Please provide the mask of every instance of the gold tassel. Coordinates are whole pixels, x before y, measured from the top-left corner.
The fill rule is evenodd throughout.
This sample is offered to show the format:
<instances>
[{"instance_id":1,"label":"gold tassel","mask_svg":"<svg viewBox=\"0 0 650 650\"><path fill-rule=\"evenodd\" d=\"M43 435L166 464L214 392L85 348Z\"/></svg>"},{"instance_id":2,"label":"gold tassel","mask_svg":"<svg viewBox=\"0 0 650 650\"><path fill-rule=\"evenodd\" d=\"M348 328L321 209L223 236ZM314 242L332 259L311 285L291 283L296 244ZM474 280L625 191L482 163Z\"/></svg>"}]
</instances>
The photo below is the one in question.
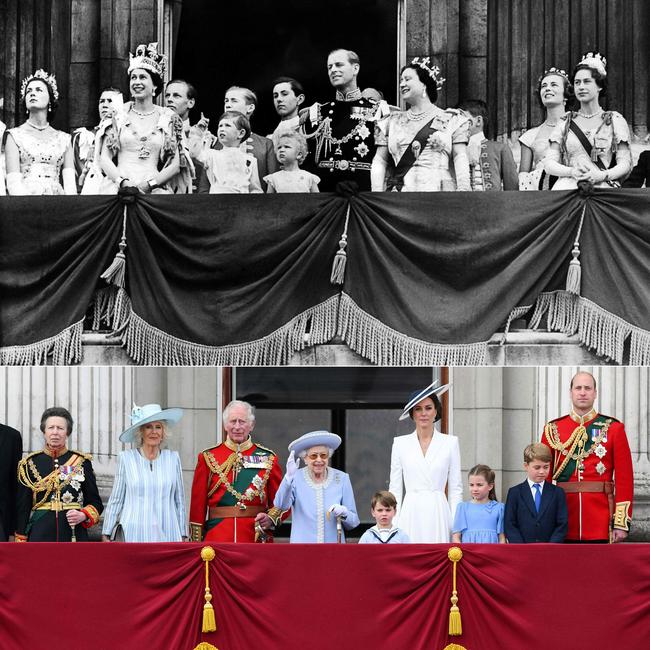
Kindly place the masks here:
<instances>
[{"instance_id":1,"label":"gold tassel","mask_svg":"<svg viewBox=\"0 0 650 650\"><path fill-rule=\"evenodd\" d=\"M462 624L460 611L457 605L458 599L456 585L456 572L457 564L461 559L463 554L462 551L459 547L451 547L448 552L448 558L453 564L453 568L452 595L450 599L452 604L449 616L449 636L458 636L462 635Z\"/></svg>"},{"instance_id":2,"label":"gold tassel","mask_svg":"<svg viewBox=\"0 0 650 650\"><path fill-rule=\"evenodd\" d=\"M448 645L443 649L446 650L466 650L465 647L458 644L453 643Z\"/></svg>"},{"instance_id":3,"label":"gold tassel","mask_svg":"<svg viewBox=\"0 0 650 650\"><path fill-rule=\"evenodd\" d=\"M202 632L207 633L216 631L216 623L213 605L211 604L212 597L209 584L209 562L213 560L215 556L215 550L210 546L204 546L201 551L201 558L205 563L205 593L204 597L205 601L203 612Z\"/></svg>"},{"instance_id":4,"label":"gold tassel","mask_svg":"<svg viewBox=\"0 0 650 650\"><path fill-rule=\"evenodd\" d=\"M219 649L215 646L209 643L205 642L202 642L193 649L195 650L217 650Z\"/></svg>"}]
</instances>

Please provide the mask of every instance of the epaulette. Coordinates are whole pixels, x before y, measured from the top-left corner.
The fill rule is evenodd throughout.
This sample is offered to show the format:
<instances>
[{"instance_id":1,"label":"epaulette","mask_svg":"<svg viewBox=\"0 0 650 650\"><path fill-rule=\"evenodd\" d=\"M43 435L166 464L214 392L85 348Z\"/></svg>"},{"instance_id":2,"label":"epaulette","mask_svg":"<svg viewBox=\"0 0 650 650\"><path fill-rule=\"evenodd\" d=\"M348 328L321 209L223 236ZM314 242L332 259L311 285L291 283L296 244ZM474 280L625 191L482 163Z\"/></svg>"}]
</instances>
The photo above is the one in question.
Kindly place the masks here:
<instances>
[{"instance_id":1,"label":"epaulette","mask_svg":"<svg viewBox=\"0 0 650 650\"><path fill-rule=\"evenodd\" d=\"M275 452L272 450L259 444L260 443L255 443L256 447L265 451L269 452L270 455L276 456Z\"/></svg>"},{"instance_id":2,"label":"epaulette","mask_svg":"<svg viewBox=\"0 0 650 650\"><path fill-rule=\"evenodd\" d=\"M209 447L202 450L201 450L200 454L211 451L220 445L213 445ZM221 444L223 444L222 442Z\"/></svg>"},{"instance_id":3,"label":"epaulette","mask_svg":"<svg viewBox=\"0 0 650 650\"><path fill-rule=\"evenodd\" d=\"M600 413L598 413L597 417L600 417L605 418L612 421L613 422L620 423L621 421L616 418L612 416L607 415Z\"/></svg>"},{"instance_id":4,"label":"epaulette","mask_svg":"<svg viewBox=\"0 0 650 650\"><path fill-rule=\"evenodd\" d=\"M73 454L75 454L80 457L81 457L85 460L92 461L93 456L91 455L93 454L88 454L75 450L70 449L69 451Z\"/></svg>"}]
</instances>

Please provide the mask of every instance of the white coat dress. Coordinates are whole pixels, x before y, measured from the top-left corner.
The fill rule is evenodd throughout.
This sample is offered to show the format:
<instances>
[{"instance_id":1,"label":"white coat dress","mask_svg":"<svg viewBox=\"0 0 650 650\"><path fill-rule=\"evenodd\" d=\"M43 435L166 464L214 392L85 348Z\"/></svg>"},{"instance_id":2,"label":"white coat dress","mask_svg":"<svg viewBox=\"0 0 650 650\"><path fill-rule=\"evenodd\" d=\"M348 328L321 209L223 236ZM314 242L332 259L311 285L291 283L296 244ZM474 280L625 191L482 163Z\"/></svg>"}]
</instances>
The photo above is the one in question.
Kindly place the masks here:
<instances>
[{"instance_id":1,"label":"white coat dress","mask_svg":"<svg viewBox=\"0 0 650 650\"><path fill-rule=\"evenodd\" d=\"M462 484L459 445L457 437L434 431L427 453L423 455L416 433L394 438L391 457L390 482L389 489L395 496L398 504L397 516L393 523L406 532L412 543L448 543L457 505L462 501ZM444 496L446 484L448 497Z\"/></svg>"}]
</instances>

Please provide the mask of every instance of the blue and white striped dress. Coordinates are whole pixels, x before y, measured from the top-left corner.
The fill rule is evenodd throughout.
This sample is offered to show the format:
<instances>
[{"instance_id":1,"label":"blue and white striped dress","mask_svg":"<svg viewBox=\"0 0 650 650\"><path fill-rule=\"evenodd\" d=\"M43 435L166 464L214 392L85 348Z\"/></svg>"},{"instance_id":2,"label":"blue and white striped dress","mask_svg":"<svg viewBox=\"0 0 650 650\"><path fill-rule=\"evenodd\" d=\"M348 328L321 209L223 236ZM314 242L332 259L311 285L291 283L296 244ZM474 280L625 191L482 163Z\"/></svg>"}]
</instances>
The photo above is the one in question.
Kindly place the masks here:
<instances>
[{"instance_id":1,"label":"blue and white striped dress","mask_svg":"<svg viewBox=\"0 0 650 650\"><path fill-rule=\"evenodd\" d=\"M143 456L137 448L119 453L117 473L109 501L104 513L103 534L110 536L119 522L123 530L125 542L171 542L182 541L182 537L187 535L184 489L180 457L177 452L163 449L155 460L150 461Z\"/></svg>"}]
</instances>

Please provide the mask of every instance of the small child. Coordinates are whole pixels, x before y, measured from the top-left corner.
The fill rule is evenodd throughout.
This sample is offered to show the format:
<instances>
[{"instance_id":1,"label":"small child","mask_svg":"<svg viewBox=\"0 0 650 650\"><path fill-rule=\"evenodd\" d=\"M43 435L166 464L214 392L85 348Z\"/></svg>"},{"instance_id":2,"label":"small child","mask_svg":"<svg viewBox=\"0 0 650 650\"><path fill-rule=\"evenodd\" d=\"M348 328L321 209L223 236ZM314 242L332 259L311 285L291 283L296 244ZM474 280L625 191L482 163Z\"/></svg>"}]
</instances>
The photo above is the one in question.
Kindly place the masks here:
<instances>
[{"instance_id":1,"label":"small child","mask_svg":"<svg viewBox=\"0 0 650 650\"><path fill-rule=\"evenodd\" d=\"M383 490L375 493L371 501L371 513L377 524L364 532L358 543L379 543L383 544L390 543L409 543L410 539L406 533L397 527L393 527L392 522L395 516L397 503L395 496L391 492Z\"/></svg>"},{"instance_id":2,"label":"small child","mask_svg":"<svg viewBox=\"0 0 650 650\"><path fill-rule=\"evenodd\" d=\"M273 136L273 142L277 159L282 166L282 170L265 176L263 180L268 184L267 193L296 193L319 192L318 185L320 177L300 169L299 165L303 162L307 154L307 143L304 134L291 130L285 130Z\"/></svg>"},{"instance_id":3,"label":"small child","mask_svg":"<svg viewBox=\"0 0 650 650\"><path fill-rule=\"evenodd\" d=\"M468 149L468 155L470 166L471 187L473 191L500 190L518 190L519 186L518 176L513 155L508 144L487 139L483 132L488 122L488 106L483 100L465 100L458 107L470 115L470 121Z\"/></svg>"},{"instance_id":4,"label":"small child","mask_svg":"<svg viewBox=\"0 0 650 650\"><path fill-rule=\"evenodd\" d=\"M495 490L495 472L486 465L478 464L471 469L468 476L470 493L472 497L472 501L460 503L456 510L452 534L452 542L457 543L463 542L478 543L505 543L504 524L504 504L497 501Z\"/></svg>"},{"instance_id":5,"label":"small child","mask_svg":"<svg viewBox=\"0 0 650 650\"><path fill-rule=\"evenodd\" d=\"M547 446L541 443L532 443L524 449L524 467L528 477L523 483L513 486L508 492L505 509L505 533L509 543L563 542L567 532L568 514L564 490L551 483L546 481L550 470L551 452Z\"/></svg>"},{"instance_id":6,"label":"small child","mask_svg":"<svg viewBox=\"0 0 650 650\"><path fill-rule=\"evenodd\" d=\"M249 120L241 113L234 111L226 111L220 116L217 132L217 139L222 146L222 149L207 149L201 153L199 160L204 166L205 172L210 184L210 193L261 193L262 189L259 180L257 161L253 155L241 151L240 144L249 137L251 130Z\"/></svg>"}]
</instances>

